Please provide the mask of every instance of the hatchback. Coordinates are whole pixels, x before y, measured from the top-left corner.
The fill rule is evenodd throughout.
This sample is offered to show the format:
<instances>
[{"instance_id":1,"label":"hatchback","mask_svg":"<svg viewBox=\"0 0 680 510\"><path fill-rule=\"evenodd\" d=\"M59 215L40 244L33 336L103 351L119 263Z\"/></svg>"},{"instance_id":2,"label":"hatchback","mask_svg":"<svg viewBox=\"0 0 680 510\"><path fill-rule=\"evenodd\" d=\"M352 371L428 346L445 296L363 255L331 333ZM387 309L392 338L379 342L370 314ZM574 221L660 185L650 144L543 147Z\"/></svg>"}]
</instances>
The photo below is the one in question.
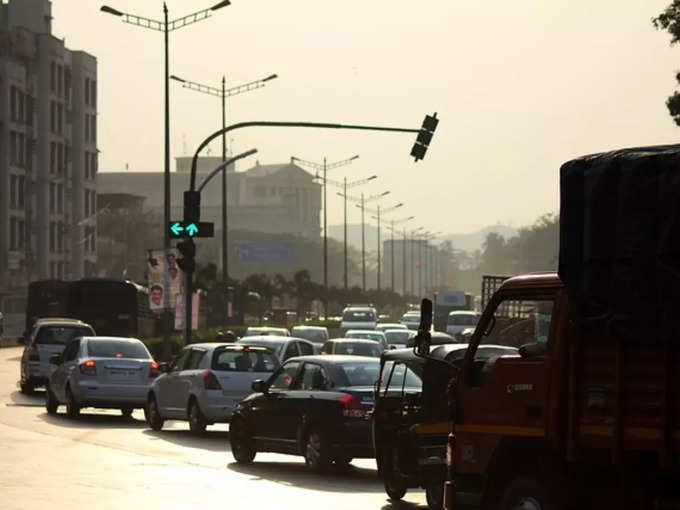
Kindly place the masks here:
<instances>
[{"instance_id":1,"label":"hatchback","mask_svg":"<svg viewBox=\"0 0 680 510\"><path fill-rule=\"evenodd\" d=\"M158 365L152 358L145 345L139 339L118 337L81 337L69 341L62 353L53 354L50 359L50 370L46 394L46 411L53 415L60 404L66 404L67 414L70 418L77 418L82 407L111 408L119 408L124 416L130 416L134 409L144 407L147 393L154 378L158 376Z\"/></svg>"},{"instance_id":2,"label":"hatchback","mask_svg":"<svg viewBox=\"0 0 680 510\"><path fill-rule=\"evenodd\" d=\"M251 384L254 380L266 378L279 366L278 360L271 350L263 347L218 343L206 343L187 346L167 369L163 366L166 372L156 379L148 395L146 411L147 422L152 429L161 430L165 419L188 420L192 433L202 434L208 424L229 422L235 405L251 392Z\"/></svg>"},{"instance_id":3,"label":"hatchback","mask_svg":"<svg viewBox=\"0 0 680 510\"><path fill-rule=\"evenodd\" d=\"M315 345L309 341L293 337L277 336L263 336L243 337L237 342L242 345L257 346L261 346L270 349L281 362L293 357L305 355L311 355L316 353Z\"/></svg>"}]
</instances>

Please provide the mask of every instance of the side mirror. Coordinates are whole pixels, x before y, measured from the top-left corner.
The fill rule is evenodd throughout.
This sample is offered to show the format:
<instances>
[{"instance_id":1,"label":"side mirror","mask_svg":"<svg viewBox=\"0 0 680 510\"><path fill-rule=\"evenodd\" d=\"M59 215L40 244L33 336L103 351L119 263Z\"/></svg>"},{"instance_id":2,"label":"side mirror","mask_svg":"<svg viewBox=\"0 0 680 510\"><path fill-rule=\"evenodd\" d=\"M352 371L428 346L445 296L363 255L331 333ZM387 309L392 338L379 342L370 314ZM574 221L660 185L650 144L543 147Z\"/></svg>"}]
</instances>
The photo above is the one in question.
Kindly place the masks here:
<instances>
[{"instance_id":1,"label":"side mirror","mask_svg":"<svg viewBox=\"0 0 680 510\"><path fill-rule=\"evenodd\" d=\"M160 362L158 368L160 373L167 373L169 370L169 364L166 362Z\"/></svg>"},{"instance_id":2,"label":"side mirror","mask_svg":"<svg viewBox=\"0 0 680 510\"><path fill-rule=\"evenodd\" d=\"M265 382L262 380L258 379L258 380L253 381L251 385L252 390L259 393L267 393L267 388Z\"/></svg>"},{"instance_id":3,"label":"side mirror","mask_svg":"<svg viewBox=\"0 0 680 510\"><path fill-rule=\"evenodd\" d=\"M51 355L49 359L50 364L56 365L60 365L62 362L62 354L60 353L56 353L52 355Z\"/></svg>"}]
</instances>

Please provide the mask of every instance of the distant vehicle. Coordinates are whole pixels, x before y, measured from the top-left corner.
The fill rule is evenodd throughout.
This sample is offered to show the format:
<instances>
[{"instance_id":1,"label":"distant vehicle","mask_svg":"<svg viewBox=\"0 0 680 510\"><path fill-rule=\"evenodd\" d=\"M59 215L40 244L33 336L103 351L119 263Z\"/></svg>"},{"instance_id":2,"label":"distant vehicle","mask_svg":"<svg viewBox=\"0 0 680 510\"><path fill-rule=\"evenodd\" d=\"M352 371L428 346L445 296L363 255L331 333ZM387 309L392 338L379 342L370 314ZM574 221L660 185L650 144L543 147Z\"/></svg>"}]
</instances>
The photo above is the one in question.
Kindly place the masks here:
<instances>
[{"instance_id":1,"label":"distant vehicle","mask_svg":"<svg viewBox=\"0 0 680 510\"><path fill-rule=\"evenodd\" d=\"M262 327L249 326L246 331L244 335L245 337L270 335L277 336L291 336L287 328L275 327L262 326Z\"/></svg>"},{"instance_id":2,"label":"distant vehicle","mask_svg":"<svg viewBox=\"0 0 680 510\"><path fill-rule=\"evenodd\" d=\"M375 329L379 331L385 331L390 329L394 330L395 329L408 329L407 326L401 323L378 323Z\"/></svg>"},{"instance_id":3,"label":"distant vehicle","mask_svg":"<svg viewBox=\"0 0 680 510\"><path fill-rule=\"evenodd\" d=\"M62 352L69 341L80 336L95 336L95 330L88 324L77 319L61 318L44 318L36 321L30 333L20 361L20 387L22 393L31 394L36 387L45 386L49 374L50 360L51 356Z\"/></svg>"},{"instance_id":4,"label":"distant vehicle","mask_svg":"<svg viewBox=\"0 0 680 510\"><path fill-rule=\"evenodd\" d=\"M323 346L321 350L322 354L344 354L349 355L375 357L379 358L385 349L381 344L372 340L351 338L341 338L327 341Z\"/></svg>"},{"instance_id":5,"label":"distant vehicle","mask_svg":"<svg viewBox=\"0 0 680 510\"><path fill-rule=\"evenodd\" d=\"M404 314L401 319L401 324L405 325L409 330L417 330L420 323L420 311L409 311Z\"/></svg>"},{"instance_id":6,"label":"distant vehicle","mask_svg":"<svg viewBox=\"0 0 680 510\"><path fill-rule=\"evenodd\" d=\"M58 280L44 280L33 282L29 285L26 313L26 331L30 331L38 318L53 316L77 318L92 325L100 335L128 337L146 337L154 335L155 318L149 307L148 289L129 280L100 278L88 278L70 282Z\"/></svg>"},{"instance_id":7,"label":"distant vehicle","mask_svg":"<svg viewBox=\"0 0 680 510\"><path fill-rule=\"evenodd\" d=\"M457 339L447 333L435 331L431 331L431 338L430 342L432 346L446 344L452 344L459 343ZM407 347L411 348L414 344L415 335L409 339L407 343Z\"/></svg>"},{"instance_id":8,"label":"distant vehicle","mask_svg":"<svg viewBox=\"0 0 680 510\"><path fill-rule=\"evenodd\" d=\"M144 408L146 400L146 396L153 380L159 375L158 366L143 343L135 338L85 336L70 340L62 353L55 353L50 358L51 369L48 381L46 395L46 409L48 413L55 414L59 405L65 402L68 417L76 419L83 407L119 408L124 416L130 416L135 408Z\"/></svg>"},{"instance_id":9,"label":"distant vehicle","mask_svg":"<svg viewBox=\"0 0 680 510\"><path fill-rule=\"evenodd\" d=\"M467 328L476 326L480 316L477 312L471 311L451 311L448 316L446 326L446 332L452 335L456 335Z\"/></svg>"},{"instance_id":10,"label":"distant vehicle","mask_svg":"<svg viewBox=\"0 0 680 510\"><path fill-rule=\"evenodd\" d=\"M303 339L281 336L268 335L264 336L242 337L238 342L239 345L259 346L265 347L271 350L280 362L282 362L292 357L302 356L315 354L316 351L313 343Z\"/></svg>"},{"instance_id":11,"label":"distant vehicle","mask_svg":"<svg viewBox=\"0 0 680 510\"><path fill-rule=\"evenodd\" d=\"M145 412L148 425L154 430L160 430L166 419L188 420L192 433L201 435L208 424L228 422L237 403L251 393L251 385L254 380L269 377L281 364L269 348L220 343L199 343L185 347L179 355L154 382L148 394Z\"/></svg>"},{"instance_id":12,"label":"distant vehicle","mask_svg":"<svg viewBox=\"0 0 680 510\"><path fill-rule=\"evenodd\" d=\"M385 333L381 331L371 330L352 329L345 333L345 338L352 338L365 339L372 340L378 342L382 345L384 349L388 349L388 344L386 338Z\"/></svg>"},{"instance_id":13,"label":"distant vehicle","mask_svg":"<svg viewBox=\"0 0 680 510\"><path fill-rule=\"evenodd\" d=\"M329 339L328 329L326 327L314 326L299 325L293 327L291 330L291 336L308 340L313 343L319 348Z\"/></svg>"},{"instance_id":14,"label":"distant vehicle","mask_svg":"<svg viewBox=\"0 0 680 510\"><path fill-rule=\"evenodd\" d=\"M404 328L402 329L389 329L384 332L389 347L395 346L397 348L406 347L408 340L415 336L416 332Z\"/></svg>"},{"instance_id":15,"label":"distant vehicle","mask_svg":"<svg viewBox=\"0 0 680 510\"><path fill-rule=\"evenodd\" d=\"M234 412L230 426L231 451L236 461L244 464L251 463L259 450L304 456L307 466L311 469L322 473L333 463L340 467L348 465L354 458L373 458L369 415L373 405L373 387L378 378L379 359L365 357L328 355L290 359L266 381L255 381L252 388L255 392L239 403Z\"/></svg>"},{"instance_id":16,"label":"distant vehicle","mask_svg":"<svg viewBox=\"0 0 680 510\"><path fill-rule=\"evenodd\" d=\"M355 306L348 306L343 310L341 326L340 327L343 332L351 329L375 329L377 322L377 314L375 308L369 305Z\"/></svg>"},{"instance_id":17,"label":"distant vehicle","mask_svg":"<svg viewBox=\"0 0 680 510\"><path fill-rule=\"evenodd\" d=\"M451 290L444 290L436 294L436 300L434 304L433 317L433 329L437 331L446 331L447 322L450 312L462 310L472 310L474 305L472 295L463 291Z\"/></svg>"}]
</instances>

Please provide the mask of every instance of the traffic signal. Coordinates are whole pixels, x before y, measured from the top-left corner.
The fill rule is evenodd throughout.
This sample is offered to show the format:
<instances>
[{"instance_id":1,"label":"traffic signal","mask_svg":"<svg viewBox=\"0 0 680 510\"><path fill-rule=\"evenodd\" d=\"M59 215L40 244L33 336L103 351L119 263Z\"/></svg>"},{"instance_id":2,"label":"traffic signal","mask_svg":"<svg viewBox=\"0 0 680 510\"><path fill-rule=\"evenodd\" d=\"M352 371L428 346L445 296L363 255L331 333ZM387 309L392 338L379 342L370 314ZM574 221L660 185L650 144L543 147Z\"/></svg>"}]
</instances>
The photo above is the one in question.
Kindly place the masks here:
<instances>
[{"instance_id":1,"label":"traffic signal","mask_svg":"<svg viewBox=\"0 0 680 510\"><path fill-rule=\"evenodd\" d=\"M191 239L187 239L178 243L177 248L181 256L177 261L178 266L184 273L193 273L195 270L195 257L196 249L195 245Z\"/></svg>"},{"instance_id":2,"label":"traffic signal","mask_svg":"<svg viewBox=\"0 0 680 510\"><path fill-rule=\"evenodd\" d=\"M196 191L184 191L184 223L188 224L193 223L198 223L200 220L200 192Z\"/></svg>"},{"instance_id":3,"label":"traffic signal","mask_svg":"<svg viewBox=\"0 0 680 510\"><path fill-rule=\"evenodd\" d=\"M417 136L416 142L414 144L411 151L411 155L414 157L416 162L423 159L430 143L434 132L438 124L437 113L435 112L432 116L426 115L421 128Z\"/></svg>"}]
</instances>

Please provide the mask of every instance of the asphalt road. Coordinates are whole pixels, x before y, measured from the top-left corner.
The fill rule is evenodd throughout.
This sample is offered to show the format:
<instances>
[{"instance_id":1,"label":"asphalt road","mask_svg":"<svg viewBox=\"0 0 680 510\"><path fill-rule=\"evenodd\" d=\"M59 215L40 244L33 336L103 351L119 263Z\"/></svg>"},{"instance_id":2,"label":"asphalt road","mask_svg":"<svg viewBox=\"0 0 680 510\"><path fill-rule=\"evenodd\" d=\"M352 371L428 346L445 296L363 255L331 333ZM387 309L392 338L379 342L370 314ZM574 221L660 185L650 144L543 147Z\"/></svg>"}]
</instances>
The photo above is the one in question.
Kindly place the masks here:
<instances>
[{"instance_id":1,"label":"asphalt road","mask_svg":"<svg viewBox=\"0 0 680 510\"><path fill-rule=\"evenodd\" d=\"M78 421L67 420L63 405L56 416L48 416L44 408L44 393L38 391L34 396L24 396L18 390L19 360L23 348L0 348L0 491L3 510L54 508L120 509L145 508L182 509L301 509L330 510L341 509L412 510L426 508L423 491L410 491L403 502L392 503L387 499L372 460L355 460L348 471L317 475L307 470L301 457L259 453L251 466L240 466L234 462L229 450L227 425L210 426L204 438L191 436L186 422L168 421L161 432L154 432L147 428L141 411L136 411L131 419L124 419L117 410L85 410Z\"/></svg>"}]
</instances>

